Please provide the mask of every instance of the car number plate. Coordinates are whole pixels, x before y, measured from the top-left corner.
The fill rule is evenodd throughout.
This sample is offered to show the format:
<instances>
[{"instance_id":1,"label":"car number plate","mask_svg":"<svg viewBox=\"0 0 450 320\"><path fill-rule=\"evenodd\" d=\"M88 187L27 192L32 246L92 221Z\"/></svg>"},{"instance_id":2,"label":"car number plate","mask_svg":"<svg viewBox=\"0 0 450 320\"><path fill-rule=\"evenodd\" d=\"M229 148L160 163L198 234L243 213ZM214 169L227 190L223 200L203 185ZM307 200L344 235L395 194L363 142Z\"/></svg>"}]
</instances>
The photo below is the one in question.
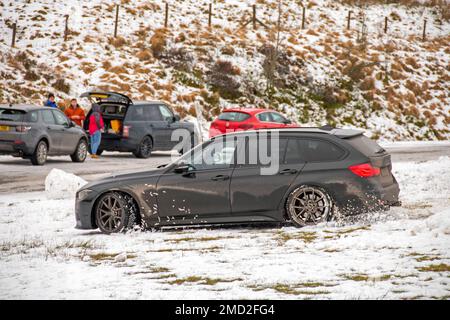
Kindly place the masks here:
<instances>
[{"instance_id":1,"label":"car number plate","mask_svg":"<svg viewBox=\"0 0 450 320\"><path fill-rule=\"evenodd\" d=\"M8 126L0 126L0 131L9 131L10 127Z\"/></svg>"}]
</instances>

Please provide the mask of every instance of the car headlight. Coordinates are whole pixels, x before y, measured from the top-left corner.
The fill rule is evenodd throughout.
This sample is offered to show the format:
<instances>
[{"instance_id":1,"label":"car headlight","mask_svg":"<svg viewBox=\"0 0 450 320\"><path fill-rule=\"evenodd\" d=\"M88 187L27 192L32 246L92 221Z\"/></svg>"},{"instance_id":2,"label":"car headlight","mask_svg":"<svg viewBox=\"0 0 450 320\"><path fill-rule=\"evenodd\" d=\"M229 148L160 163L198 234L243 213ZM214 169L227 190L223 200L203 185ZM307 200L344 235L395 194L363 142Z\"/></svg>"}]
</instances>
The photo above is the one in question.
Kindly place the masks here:
<instances>
[{"instance_id":1,"label":"car headlight","mask_svg":"<svg viewBox=\"0 0 450 320\"><path fill-rule=\"evenodd\" d=\"M77 199L81 201L82 201L88 198L89 196L89 195L94 191L89 189L85 189L80 191L76 194Z\"/></svg>"}]
</instances>

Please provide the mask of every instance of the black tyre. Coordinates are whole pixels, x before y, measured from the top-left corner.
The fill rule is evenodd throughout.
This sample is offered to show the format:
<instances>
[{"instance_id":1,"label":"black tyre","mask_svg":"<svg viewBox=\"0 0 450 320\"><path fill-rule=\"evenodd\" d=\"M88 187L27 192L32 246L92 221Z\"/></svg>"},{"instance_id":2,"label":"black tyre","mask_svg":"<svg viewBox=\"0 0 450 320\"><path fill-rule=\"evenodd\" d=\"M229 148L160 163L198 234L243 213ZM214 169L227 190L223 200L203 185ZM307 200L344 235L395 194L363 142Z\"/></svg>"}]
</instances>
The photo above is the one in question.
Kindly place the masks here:
<instances>
[{"instance_id":1,"label":"black tyre","mask_svg":"<svg viewBox=\"0 0 450 320\"><path fill-rule=\"evenodd\" d=\"M151 137L147 136L143 138L136 151L132 153L138 158L148 158L152 155L151 154L153 147L153 141Z\"/></svg>"},{"instance_id":2,"label":"black tyre","mask_svg":"<svg viewBox=\"0 0 450 320\"><path fill-rule=\"evenodd\" d=\"M44 165L47 159L48 153L48 146L46 142L42 140L41 140L36 147L36 148L30 159L33 165L40 165L40 166Z\"/></svg>"},{"instance_id":3,"label":"black tyre","mask_svg":"<svg viewBox=\"0 0 450 320\"><path fill-rule=\"evenodd\" d=\"M288 219L296 226L301 227L309 225L314 225L331 219L335 210L335 206L332 199L326 191L321 188L309 186L300 186L291 192L286 203L286 211Z\"/></svg>"},{"instance_id":4,"label":"black tyre","mask_svg":"<svg viewBox=\"0 0 450 320\"><path fill-rule=\"evenodd\" d=\"M87 156L88 150L88 143L86 142L87 141L83 139L81 140L80 140L76 149L74 153L70 156L73 162L77 162L79 163L84 162Z\"/></svg>"},{"instance_id":5,"label":"black tyre","mask_svg":"<svg viewBox=\"0 0 450 320\"><path fill-rule=\"evenodd\" d=\"M95 208L95 213L96 223L101 232L107 234L122 232L133 228L140 223L140 216L135 202L131 196L118 192L109 192L100 197Z\"/></svg>"}]
</instances>

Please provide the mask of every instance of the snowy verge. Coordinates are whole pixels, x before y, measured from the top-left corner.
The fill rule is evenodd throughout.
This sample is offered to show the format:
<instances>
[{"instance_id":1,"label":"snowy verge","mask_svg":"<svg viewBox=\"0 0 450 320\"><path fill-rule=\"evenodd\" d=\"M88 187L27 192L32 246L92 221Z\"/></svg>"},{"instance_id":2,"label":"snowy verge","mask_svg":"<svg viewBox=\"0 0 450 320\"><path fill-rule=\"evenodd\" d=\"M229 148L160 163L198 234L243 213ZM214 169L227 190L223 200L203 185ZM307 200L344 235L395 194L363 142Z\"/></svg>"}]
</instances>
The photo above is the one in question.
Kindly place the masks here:
<instances>
[{"instance_id":1,"label":"snowy verge","mask_svg":"<svg viewBox=\"0 0 450 320\"><path fill-rule=\"evenodd\" d=\"M41 192L0 195L0 299L70 298L75 299L400 299L450 299L450 157L442 157L435 161L394 163L394 172L401 188L402 207L372 215L372 219L365 219L341 226L329 223L303 228L247 227L164 230L160 232L135 232L106 236L94 230L79 231L74 229L75 222L73 209L74 199L50 200Z\"/></svg>"}]
</instances>

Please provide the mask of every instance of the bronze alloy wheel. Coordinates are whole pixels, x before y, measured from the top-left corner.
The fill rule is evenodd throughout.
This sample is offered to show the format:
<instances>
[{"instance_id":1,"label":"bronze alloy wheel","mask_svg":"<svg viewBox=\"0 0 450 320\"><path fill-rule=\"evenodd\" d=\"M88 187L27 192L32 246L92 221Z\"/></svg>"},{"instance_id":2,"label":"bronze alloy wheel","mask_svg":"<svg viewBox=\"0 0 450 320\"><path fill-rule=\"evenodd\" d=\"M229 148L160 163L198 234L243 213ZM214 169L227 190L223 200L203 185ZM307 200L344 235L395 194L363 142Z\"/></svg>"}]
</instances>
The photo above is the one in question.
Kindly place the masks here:
<instances>
[{"instance_id":1,"label":"bronze alloy wheel","mask_svg":"<svg viewBox=\"0 0 450 320\"><path fill-rule=\"evenodd\" d=\"M323 190L317 187L305 186L301 186L293 191L289 196L287 201L286 208L288 215L292 222L298 226L314 225L327 220L331 217L333 210L333 203L330 196Z\"/></svg>"},{"instance_id":2,"label":"bronze alloy wheel","mask_svg":"<svg viewBox=\"0 0 450 320\"><path fill-rule=\"evenodd\" d=\"M112 192L104 195L99 199L96 209L96 219L97 225L101 231L108 234L120 232L124 229L127 224L128 217L127 216L127 207L126 203L123 198L119 193Z\"/></svg>"}]
</instances>

